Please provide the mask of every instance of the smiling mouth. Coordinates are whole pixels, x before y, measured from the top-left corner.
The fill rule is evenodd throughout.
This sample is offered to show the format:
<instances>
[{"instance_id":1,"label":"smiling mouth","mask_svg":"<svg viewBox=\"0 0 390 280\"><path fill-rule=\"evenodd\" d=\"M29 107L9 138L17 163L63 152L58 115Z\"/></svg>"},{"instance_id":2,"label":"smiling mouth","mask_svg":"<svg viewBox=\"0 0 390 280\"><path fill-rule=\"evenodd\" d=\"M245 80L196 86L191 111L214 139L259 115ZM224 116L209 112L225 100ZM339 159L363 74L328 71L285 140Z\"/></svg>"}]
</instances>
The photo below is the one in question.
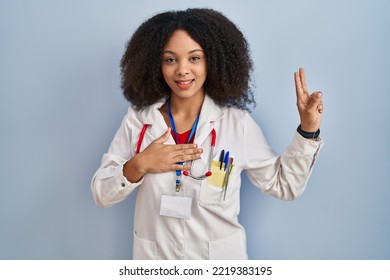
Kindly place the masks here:
<instances>
[{"instance_id":1,"label":"smiling mouth","mask_svg":"<svg viewBox=\"0 0 390 280\"><path fill-rule=\"evenodd\" d=\"M181 81L175 81L177 84L182 85L188 85L192 83L193 81L193 79L189 80Z\"/></svg>"},{"instance_id":2,"label":"smiling mouth","mask_svg":"<svg viewBox=\"0 0 390 280\"><path fill-rule=\"evenodd\" d=\"M175 81L175 82L180 89L185 89L189 88L192 84L194 80L192 79L190 80L183 80Z\"/></svg>"}]
</instances>

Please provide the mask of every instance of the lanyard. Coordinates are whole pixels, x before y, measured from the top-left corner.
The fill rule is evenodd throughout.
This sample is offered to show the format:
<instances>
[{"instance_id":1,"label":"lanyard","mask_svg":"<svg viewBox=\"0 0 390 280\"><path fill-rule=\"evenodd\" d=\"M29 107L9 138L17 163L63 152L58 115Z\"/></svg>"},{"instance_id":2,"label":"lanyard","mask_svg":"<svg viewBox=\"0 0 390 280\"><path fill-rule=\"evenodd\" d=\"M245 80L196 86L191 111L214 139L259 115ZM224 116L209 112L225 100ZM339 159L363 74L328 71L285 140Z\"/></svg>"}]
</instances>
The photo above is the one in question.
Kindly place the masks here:
<instances>
[{"instance_id":1,"label":"lanyard","mask_svg":"<svg viewBox=\"0 0 390 280\"><path fill-rule=\"evenodd\" d=\"M178 137L177 133L173 116L171 110L170 104L170 100L168 100L168 114L169 118L173 133L174 133L176 143L178 144ZM199 114L194 123L187 141L188 144L189 142L194 135L196 130L199 119Z\"/></svg>"},{"instance_id":2,"label":"lanyard","mask_svg":"<svg viewBox=\"0 0 390 280\"><path fill-rule=\"evenodd\" d=\"M169 98L168 103L168 114L170 122L175 138L176 143L178 144L178 137L175 125L173 116L171 111L170 100ZM182 174L181 170L176 170L176 190L177 192L180 191L181 183L181 176ZM199 119L199 114L193 125L189 136L187 140L187 143L190 143L189 142L194 135L196 130ZM179 162L179 164L183 164L183 162Z\"/></svg>"}]
</instances>

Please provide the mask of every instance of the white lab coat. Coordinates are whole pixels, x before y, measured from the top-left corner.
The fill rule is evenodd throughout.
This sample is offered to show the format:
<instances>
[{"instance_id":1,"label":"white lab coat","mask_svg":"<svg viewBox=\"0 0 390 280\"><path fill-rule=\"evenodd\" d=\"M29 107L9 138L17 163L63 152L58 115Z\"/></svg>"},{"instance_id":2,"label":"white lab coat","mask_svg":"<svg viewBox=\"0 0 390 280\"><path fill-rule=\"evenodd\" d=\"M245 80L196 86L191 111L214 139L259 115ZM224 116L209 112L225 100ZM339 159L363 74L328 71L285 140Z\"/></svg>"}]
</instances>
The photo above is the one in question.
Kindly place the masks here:
<instances>
[{"instance_id":1,"label":"white lab coat","mask_svg":"<svg viewBox=\"0 0 390 280\"><path fill-rule=\"evenodd\" d=\"M146 174L138 183L131 183L123 176L122 169L127 160L134 156L140 132L144 124L150 124L141 145L141 151L147 147L151 142L166 132L167 126L159 110L165 101L159 102L141 111L130 108L123 121L92 180L92 194L98 206L108 207L126 199L134 189L138 187L135 210L133 241L133 259L247 259L246 240L245 230L237 219L240 209L241 171L246 170L250 181L266 193L284 200L292 200L302 194L319 151L323 144L322 140L312 141L305 139L296 133L292 142L281 156L277 155L266 142L262 132L248 112L232 108L220 107L206 95L202 108L194 142L204 149L201 159L193 162L192 173L196 175L204 174L207 170L210 149L212 128L216 130L216 144L213 156L218 162L221 150L229 151L234 160L234 167L230 176L225 201L222 188L209 184L209 180L197 180L182 176L183 186L179 192L175 191L176 173L172 172L157 174ZM160 215L160 206L163 193L165 195L190 197L192 201L191 218L174 218ZM174 140L171 136L166 143L174 145Z\"/></svg>"}]
</instances>

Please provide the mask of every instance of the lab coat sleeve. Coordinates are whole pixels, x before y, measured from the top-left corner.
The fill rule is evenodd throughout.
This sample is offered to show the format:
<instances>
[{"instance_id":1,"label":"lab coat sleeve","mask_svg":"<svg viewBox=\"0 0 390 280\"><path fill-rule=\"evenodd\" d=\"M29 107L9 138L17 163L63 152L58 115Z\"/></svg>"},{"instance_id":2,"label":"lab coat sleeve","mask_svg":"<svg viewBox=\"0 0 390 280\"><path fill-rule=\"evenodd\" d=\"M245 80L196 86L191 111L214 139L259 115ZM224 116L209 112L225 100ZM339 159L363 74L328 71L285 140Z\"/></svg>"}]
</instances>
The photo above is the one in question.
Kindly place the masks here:
<instances>
[{"instance_id":1,"label":"lab coat sleeve","mask_svg":"<svg viewBox=\"0 0 390 280\"><path fill-rule=\"evenodd\" d=\"M130 108L129 110L122 122L122 123L110 145L108 152L104 154L100 166L94 175L91 184L92 194L96 204L101 207L108 207L118 203L127 198L134 189L142 183L143 179L136 183L129 182L123 175L123 165L127 162L130 157L134 156L134 152L131 151L132 138L131 123L132 110Z\"/></svg>"},{"instance_id":2,"label":"lab coat sleeve","mask_svg":"<svg viewBox=\"0 0 390 280\"><path fill-rule=\"evenodd\" d=\"M317 141L312 141L304 138L296 132L292 142L281 156L277 155L268 144L260 128L248 113L247 113L244 131L246 160L246 165L248 177L252 183L259 187L263 192L284 200L292 200L300 196L304 191L308 180L311 174L313 166L323 145L321 138Z\"/></svg>"}]
</instances>

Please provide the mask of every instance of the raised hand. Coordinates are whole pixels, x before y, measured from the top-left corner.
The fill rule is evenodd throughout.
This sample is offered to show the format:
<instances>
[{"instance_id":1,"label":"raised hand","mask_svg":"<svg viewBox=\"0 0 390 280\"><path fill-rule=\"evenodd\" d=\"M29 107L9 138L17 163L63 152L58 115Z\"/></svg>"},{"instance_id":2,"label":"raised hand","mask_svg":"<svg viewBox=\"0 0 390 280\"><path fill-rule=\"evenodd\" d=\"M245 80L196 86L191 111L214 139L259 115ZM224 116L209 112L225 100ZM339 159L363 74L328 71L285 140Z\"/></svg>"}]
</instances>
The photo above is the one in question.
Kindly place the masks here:
<instances>
[{"instance_id":1,"label":"raised hand","mask_svg":"<svg viewBox=\"0 0 390 280\"><path fill-rule=\"evenodd\" d=\"M322 96L322 92L318 91L314 92L311 95L307 87L305 73L303 68L300 68L299 71L294 73L296 91L297 99L297 105L300 117L301 123L301 129L307 132L313 132L317 131L320 127L322 119L323 105Z\"/></svg>"}]
</instances>

